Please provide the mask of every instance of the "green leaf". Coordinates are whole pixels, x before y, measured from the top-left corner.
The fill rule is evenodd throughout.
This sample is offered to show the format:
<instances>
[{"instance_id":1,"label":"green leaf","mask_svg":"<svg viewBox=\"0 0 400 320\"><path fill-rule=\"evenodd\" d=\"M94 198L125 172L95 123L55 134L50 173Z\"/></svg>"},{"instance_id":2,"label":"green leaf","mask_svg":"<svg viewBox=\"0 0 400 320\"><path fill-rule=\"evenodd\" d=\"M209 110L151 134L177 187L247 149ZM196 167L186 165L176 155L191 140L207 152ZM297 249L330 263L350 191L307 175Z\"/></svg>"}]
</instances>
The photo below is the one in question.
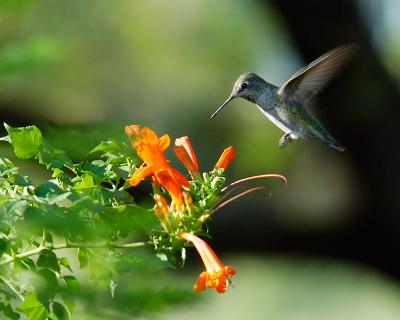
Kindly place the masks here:
<instances>
[{"instance_id":1,"label":"green leaf","mask_svg":"<svg viewBox=\"0 0 400 320\"><path fill-rule=\"evenodd\" d=\"M168 261L167 257L161 254L155 255L145 251L132 251L129 255L125 253L123 254L115 255L115 264L114 266L119 275L127 272L137 271L139 272L158 271L164 269L173 267Z\"/></svg>"},{"instance_id":2,"label":"green leaf","mask_svg":"<svg viewBox=\"0 0 400 320\"><path fill-rule=\"evenodd\" d=\"M63 166L70 167L71 167L73 163L71 159L66 155L65 151L60 150L56 149L53 148L46 143L43 143L39 151L39 163L41 164L45 164L47 168L58 169L65 167Z\"/></svg>"},{"instance_id":3,"label":"green leaf","mask_svg":"<svg viewBox=\"0 0 400 320\"><path fill-rule=\"evenodd\" d=\"M45 240L46 242L52 244L52 246L54 242L53 241L53 237L51 233L47 232L45 234Z\"/></svg>"},{"instance_id":4,"label":"green leaf","mask_svg":"<svg viewBox=\"0 0 400 320\"><path fill-rule=\"evenodd\" d=\"M18 170L11 161L6 158L0 158L0 176L13 175L17 174Z\"/></svg>"},{"instance_id":5,"label":"green leaf","mask_svg":"<svg viewBox=\"0 0 400 320\"><path fill-rule=\"evenodd\" d=\"M9 197L5 195L1 195L0 193L0 206L4 205L2 204L8 201Z\"/></svg>"},{"instance_id":6,"label":"green leaf","mask_svg":"<svg viewBox=\"0 0 400 320\"><path fill-rule=\"evenodd\" d=\"M10 201L6 204L9 204L8 211L10 213L17 213L18 211L22 211L26 208L27 204L27 201L23 200L19 200L21 201Z\"/></svg>"},{"instance_id":7,"label":"green leaf","mask_svg":"<svg viewBox=\"0 0 400 320\"><path fill-rule=\"evenodd\" d=\"M40 197L45 197L49 194L60 194L63 192L62 191L59 186L57 181L55 180L48 180L35 188L35 195L36 195Z\"/></svg>"},{"instance_id":8,"label":"green leaf","mask_svg":"<svg viewBox=\"0 0 400 320\"><path fill-rule=\"evenodd\" d=\"M104 177L105 173L106 173L105 162L100 160L95 160L90 163L86 162L83 164L82 171L86 172L92 175L100 177Z\"/></svg>"},{"instance_id":9,"label":"green leaf","mask_svg":"<svg viewBox=\"0 0 400 320\"><path fill-rule=\"evenodd\" d=\"M0 222L0 232L6 235L8 235L9 234L11 230L11 226L9 224L2 222ZM2 203L0 200L0 205L1 207Z\"/></svg>"},{"instance_id":10,"label":"green leaf","mask_svg":"<svg viewBox=\"0 0 400 320\"><path fill-rule=\"evenodd\" d=\"M88 253L87 249L83 248L79 248L78 251L78 258L80 265L80 267L81 269L86 267L88 264Z\"/></svg>"},{"instance_id":11,"label":"green leaf","mask_svg":"<svg viewBox=\"0 0 400 320\"><path fill-rule=\"evenodd\" d=\"M37 294L38 294L38 298L43 302L51 301L54 297L55 296L58 289L59 289L57 276L55 272L49 269L46 268L44 269L39 270L37 274L40 276L43 281L38 282L35 286Z\"/></svg>"},{"instance_id":12,"label":"green leaf","mask_svg":"<svg viewBox=\"0 0 400 320\"><path fill-rule=\"evenodd\" d=\"M155 227L159 226L159 222L157 218L153 212L149 211L138 206L132 205L122 205L115 207L111 208L107 208L106 212L107 218L111 220L121 234L123 236L127 236L130 232L135 231L139 231L147 233L150 233Z\"/></svg>"},{"instance_id":13,"label":"green leaf","mask_svg":"<svg viewBox=\"0 0 400 320\"><path fill-rule=\"evenodd\" d=\"M3 238L0 238L0 256L6 251L7 247L7 240Z\"/></svg>"},{"instance_id":14,"label":"green leaf","mask_svg":"<svg viewBox=\"0 0 400 320\"><path fill-rule=\"evenodd\" d=\"M47 290L55 291L57 289L58 285L58 281L56 273L50 269L46 268L39 270L38 274L46 280L47 286Z\"/></svg>"},{"instance_id":15,"label":"green leaf","mask_svg":"<svg viewBox=\"0 0 400 320\"><path fill-rule=\"evenodd\" d=\"M52 305L52 310L58 320L68 320L70 319L69 314L65 307L65 306L58 302L53 302Z\"/></svg>"},{"instance_id":16,"label":"green leaf","mask_svg":"<svg viewBox=\"0 0 400 320\"><path fill-rule=\"evenodd\" d=\"M75 189L79 190L80 189L93 188L95 185L92 176L88 174L84 174L82 177L81 181L76 184L74 188Z\"/></svg>"},{"instance_id":17,"label":"green leaf","mask_svg":"<svg viewBox=\"0 0 400 320\"><path fill-rule=\"evenodd\" d=\"M0 141L4 141L10 143L11 145L11 142L12 144L11 139L9 135L5 136L4 136L0 138Z\"/></svg>"},{"instance_id":18,"label":"green leaf","mask_svg":"<svg viewBox=\"0 0 400 320\"><path fill-rule=\"evenodd\" d=\"M29 178L29 177L19 175L15 175L14 180L15 185L24 186L31 186L32 184Z\"/></svg>"},{"instance_id":19,"label":"green leaf","mask_svg":"<svg viewBox=\"0 0 400 320\"><path fill-rule=\"evenodd\" d=\"M17 309L22 312L31 320L46 320L49 314L49 312L47 308L38 300L37 295L35 292L31 293L26 297L24 301Z\"/></svg>"},{"instance_id":20,"label":"green leaf","mask_svg":"<svg viewBox=\"0 0 400 320\"><path fill-rule=\"evenodd\" d=\"M20 315L14 311L9 303L5 303L2 301L0 301L0 311L2 311L5 316L9 319L20 319Z\"/></svg>"},{"instance_id":21,"label":"green leaf","mask_svg":"<svg viewBox=\"0 0 400 320\"><path fill-rule=\"evenodd\" d=\"M60 258L59 261L60 265L64 266L66 268L72 272L73 272L73 271L70 265L68 258L64 257Z\"/></svg>"},{"instance_id":22,"label":"green leaf","mask_svg":"<svg viewBox=\"0 0 400 320\"><path fill-rule=\"evenodd\" d=\"M33 260L29 258L25 258L26 259L22 259L20 262L23 267L29 270L34 271L36 270L36 265L34 261Z\"/></svg>"},{"instance_id":23,"label":"green leaf","mask_svg":"<svg viewBox=\"0 0 400 320\"><path fill-rule=\"evenodd\" d=\"M14 150L16 156L21 159L28 159L33 157L37 154L42 143L42 136L40 130L35 126L31 126L15 128L8 125L5 122L4 125L10 137Z\"/></svg>"},{"instance_id":24,"label":"green leaf","mask_svg":"<svg viewBox=\"0 0 400 320\"><path fill-rule=\"evenodd\" d=\"M73 193L69 192L66 192L59 195L49 197L49 204L52 205L52 204L56 204L60 206L65 206L65 204L69 202L67 200L71 195Z\"/></svg>"},{"instance_id":25,"label":"green leaf","mask_svg":"<svg viewBox=\"0 0 400 320\"><path fill-rule=\"evenodd\" d=\"M43 250L40 254L37 262L37 266L39 267L48 268L54 271L59 272L60 272L60 268L59 263L57 257L55 253L49 250Z\"/></svg>"},{"instance_id":26,"label":"green leaf","mask_svg":"<svg viewBox=\"0 0 400 320\"><path fill-rule=\"evenodd\" d=\"M91 149L90 153L98 152L102 152L106 153L107 152L116 154L114 153L116 153L120 152L122 148L121 147L115 140L109 139L110 140L103 141L92 150Z\"/></svg>"},{"instance_id":27,"label":"green leaf","mask_svg":"<svg viewBox=\"0 0 400 320\"><path fill-rule=\"evenodd\" d=\"M65 276L64 275L63 279L65 282L67 286L71 291L71 292L76 294L77 293L80 291L80 284L78 280L73 276L69 275Z\"/></svg>"},{"instance_id":28,"label":"green leaf","mask_svg":"<svg viewBox=\"0 0 400 320\"><path fill-rule=\"evenodd\" d=\"M70 313L71 314L74 312L75 308L75 300L74 295L66 291L62 291L61 294L62 298Z\"/></svg>"}]
</instances>

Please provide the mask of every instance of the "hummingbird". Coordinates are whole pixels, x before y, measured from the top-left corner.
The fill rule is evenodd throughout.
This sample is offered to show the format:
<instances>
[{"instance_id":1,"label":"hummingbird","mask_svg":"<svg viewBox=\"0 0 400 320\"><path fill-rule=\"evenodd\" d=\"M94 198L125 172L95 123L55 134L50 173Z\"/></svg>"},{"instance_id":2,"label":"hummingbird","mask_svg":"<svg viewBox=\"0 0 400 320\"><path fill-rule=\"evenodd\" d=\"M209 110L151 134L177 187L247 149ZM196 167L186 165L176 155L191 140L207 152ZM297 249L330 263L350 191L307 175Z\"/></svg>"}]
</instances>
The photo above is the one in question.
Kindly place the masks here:
<instances>
[{"instance_id":1,"label":"hummingbird","mask_svg":"<svg viewBox=\"0 0 400 320\"><path fill-rule=\"evenodd\" d=\"M229 102L236 98L240 97L256 105L263 114L279 128L284 131L284 135L279 139L279 145L281 148L289 145L292 141L300 138L322 142L340 151L345 150L314 116L309 113L305 107L306 102L320 91L332 77L354 53L358 47L356 44L350 44L337 47L319 57L308 65L302 68L292 75L284 84L279 87L269 83L256 74L251 72L240 75L234 85L231 93L218 109L212 114L211 118L215 117Z\"/></svg>"}]
</instances>

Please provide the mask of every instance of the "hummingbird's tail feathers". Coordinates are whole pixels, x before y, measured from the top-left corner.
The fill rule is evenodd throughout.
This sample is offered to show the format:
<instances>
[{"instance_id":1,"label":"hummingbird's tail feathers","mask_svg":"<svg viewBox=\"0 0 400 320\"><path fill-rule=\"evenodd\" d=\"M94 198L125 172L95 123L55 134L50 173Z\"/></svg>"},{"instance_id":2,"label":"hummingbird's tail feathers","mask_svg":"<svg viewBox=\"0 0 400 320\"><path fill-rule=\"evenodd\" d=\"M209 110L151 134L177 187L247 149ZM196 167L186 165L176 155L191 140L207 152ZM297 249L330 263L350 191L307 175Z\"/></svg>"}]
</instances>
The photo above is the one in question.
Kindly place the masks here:
<instances>
[{"instance_id":1,"label":"hummingbird's tail feathers","mask_svg":"<svg viewBox=\"0 0 400 320\"><path fill-rule=\"evenodd\" d=\"M336 143L332 144L330 144L328 145L334 148L339 151L344 152L346 148L341 145L340 145Z\"/></svg>"},{"instance_id":2,"label":"hummingbird's tail feathers","mask_svg":"<svg viewBox=\"0 0 400 320\"><path fill-rule=\"evenodd\" d=\"M301 69L294 74L278 89L277 94L284 100L291 100L302 104L320 91L334 75L354 54L358 48L358 44L349 44L340 46L326 53L312 62L307 66Z\"/></svg>"},{"instance_id":3,"label":"hummingbird's tail feathers","mask_svg":"<svg viewBox=\"0 0 400 320\"><path fill-rule=\"evenodd\" d=\"M345 147L341 145L341 144L337 142L337 140L330 135L329 135L328 139L322 142L324 142L328 144L328 145L337 150L342 152L345 151Z\"/></svg>"},{"instance_id":4,"label":"hummingbird's tail feathers","mask_svg":"<svg viewBox=\"0 0 400 320\"><path fill-rule=\"evenodd\" d=\"M314 135L310 137L311 139L327 145L337 150L342 152L345 151L345 147L338 143L335 138L334 138L326 131L325 135L324 136L320 136Z\"/></svg>"}]
</instances>

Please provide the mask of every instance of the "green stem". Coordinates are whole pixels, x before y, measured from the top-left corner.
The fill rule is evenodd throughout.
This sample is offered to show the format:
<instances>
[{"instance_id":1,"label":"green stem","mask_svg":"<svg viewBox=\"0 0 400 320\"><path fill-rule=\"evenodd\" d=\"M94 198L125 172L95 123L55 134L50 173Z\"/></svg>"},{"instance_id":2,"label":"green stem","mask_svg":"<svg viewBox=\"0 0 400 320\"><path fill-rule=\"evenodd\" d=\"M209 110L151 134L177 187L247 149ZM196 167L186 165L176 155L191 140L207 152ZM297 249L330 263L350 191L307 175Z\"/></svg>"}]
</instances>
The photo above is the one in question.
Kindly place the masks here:
<instances>
[{"instance_id":1,"label":"green stem","mask_svg":"<svg viewBox=\"0 0 400 320\"><path fill-rule=\"evenodd\" d=\"M130 183L126 180L122 186L117 190L120 191L121 191L121 192L131 187Z\"/></svg>"},{"instance_id":2,"label":"green stem","mask_svg":"<svg viewBox=\"0 0 400 320\"><path fill-rule=\"evenodd\" d=\"M0 276L0 280L5 284L14 292L17 297L23 301L24 299L24 298L17 290L7 279L2 276Z\"/></svg>"},{"instance_id":3,"label":"green stem","mask_svg":"<svg viewBox=\"0 0 400 320\"><path fill-rule=\"evenodd\" d=\"M109 244L102 242L104 243L94 243L90 244L80 243L76 244L74 243L56 244L48 246L41 245L34 249L18 254L9 257L0 261L0 266L16 261L16 260L39 254L44 250L48 250L52 251L61 249L80 248L107 248L122 249L142 247L148 245L148 242L139 242L122 244L110 243Z\"/></svg>"}]
</instances>

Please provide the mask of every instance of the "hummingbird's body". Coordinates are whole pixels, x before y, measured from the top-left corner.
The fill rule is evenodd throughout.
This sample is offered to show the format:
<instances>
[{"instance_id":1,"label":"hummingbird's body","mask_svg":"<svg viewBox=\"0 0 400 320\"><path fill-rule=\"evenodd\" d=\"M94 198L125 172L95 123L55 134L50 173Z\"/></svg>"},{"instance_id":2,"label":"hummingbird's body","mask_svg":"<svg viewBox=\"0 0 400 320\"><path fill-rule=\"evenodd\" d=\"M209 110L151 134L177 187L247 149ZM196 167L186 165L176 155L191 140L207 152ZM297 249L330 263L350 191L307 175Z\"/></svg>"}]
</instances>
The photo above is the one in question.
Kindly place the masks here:
<instances>
[{"instance_id":1,"label":"hummingbird's body","mask_svg":"<svg viewBox=\"0 0 400 320\"><path fill-rule=\"evenodd\" d=\"M342 46L332 50L297 72L284 84L280 87L275 86L267 82L257 75L253 73L246 73L241 75L236 82L230 96L212 116L213 118L228 102L237 97L241 97L257 105L266 117L285 133L280 140L279 145L283 147L289 144L294 140L300 138L319 141L327 144L341 151L344 150L320 123L320 122L309 113L304 106L306 101L317 93L333 74L344 62L354 50L356 46Z\"/></svg>"},{"instance_id":2,"label":"hummingbird's body","mask_svg":"<svg viewBox=\"0 0 400 320\"><path fill-rule=\"evenodd\" d=\"M305 139L316 140L328 144L337 149L341 150L343 149L329 133L320 123L320 122L311 115L304 106L299 103L292 101L282 101L281 97L277 94L279 88L270 84L265 82L264 94L261 94L255 101L255 103L262 113L281 130L285 132L285 134L280 141L280 146L285 146L295 139L301 138Z\"/></svg>"}]
</instances>

